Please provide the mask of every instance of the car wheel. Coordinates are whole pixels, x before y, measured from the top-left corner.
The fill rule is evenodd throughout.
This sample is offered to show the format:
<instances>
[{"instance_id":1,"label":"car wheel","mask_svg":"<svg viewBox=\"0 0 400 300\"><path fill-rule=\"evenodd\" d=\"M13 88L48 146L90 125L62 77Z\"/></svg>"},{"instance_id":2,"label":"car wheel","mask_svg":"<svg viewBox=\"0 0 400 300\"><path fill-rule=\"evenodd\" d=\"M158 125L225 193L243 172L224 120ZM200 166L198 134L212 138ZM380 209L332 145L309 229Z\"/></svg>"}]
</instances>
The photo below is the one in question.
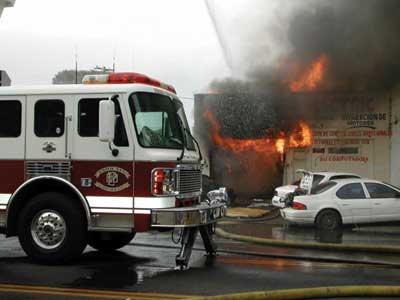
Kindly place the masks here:
<instances>
[{"instance_id":1,"label":"car wheel","mask_svg":"<svg viewBox=\"0 0 400 300\"><path fill-rule=\"evenodd\" d=\"M134 237L136 233L113 232L89 232L88 240L88 244L92 247L100 251L113 251L121 248L128 244Z\"/></svg>"},{"instance_id":2,"label":"car wheel","mask_svg":"<svg viewBox=\"0 0 400 300\"><path fill-rule=\"evenodd\" d=\"M22 247L29 257L37 261L50 264L55 264L66 263L78 257L87 245L87 223L85 214L79 204L69 197L63 194L54 192L46 192L38 195L31 199L23 209L19 217L17 231L19 240Z\"/></svg>"},{"instance_id":3,"label":"car wheel","mask_svg":"<svg viewBox=\"0 0 400 300\"><path fill-rule=\"evenodd\" d=\"M325 210L321 212L320 212L317 217L315 223L318 229L329 230L333 230L341 227L342 223L341 221L341 217L339 213L333 210Z\"/></svg>"}]
</instances>

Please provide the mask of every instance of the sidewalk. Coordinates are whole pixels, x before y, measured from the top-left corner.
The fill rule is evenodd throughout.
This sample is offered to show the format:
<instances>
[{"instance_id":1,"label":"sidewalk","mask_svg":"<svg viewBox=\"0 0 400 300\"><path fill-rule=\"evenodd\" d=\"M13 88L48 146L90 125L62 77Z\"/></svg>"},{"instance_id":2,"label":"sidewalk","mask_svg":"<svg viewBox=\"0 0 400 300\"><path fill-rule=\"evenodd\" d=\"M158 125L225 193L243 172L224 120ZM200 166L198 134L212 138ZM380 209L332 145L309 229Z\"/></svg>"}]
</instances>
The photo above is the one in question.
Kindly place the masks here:
<instances>
[{"instance_id":1,"label":"sidewalk","mask_svg":"<svg viewBox=\"0 0 400 300\"><path fill-rule=\"evenodd\" d=\"M229 218L260 218L265 216L269 214L273 209L269 208L259 208L239 207L231 207L227 209L227 214L225 215Z\"/></svg>"}]
</instances>

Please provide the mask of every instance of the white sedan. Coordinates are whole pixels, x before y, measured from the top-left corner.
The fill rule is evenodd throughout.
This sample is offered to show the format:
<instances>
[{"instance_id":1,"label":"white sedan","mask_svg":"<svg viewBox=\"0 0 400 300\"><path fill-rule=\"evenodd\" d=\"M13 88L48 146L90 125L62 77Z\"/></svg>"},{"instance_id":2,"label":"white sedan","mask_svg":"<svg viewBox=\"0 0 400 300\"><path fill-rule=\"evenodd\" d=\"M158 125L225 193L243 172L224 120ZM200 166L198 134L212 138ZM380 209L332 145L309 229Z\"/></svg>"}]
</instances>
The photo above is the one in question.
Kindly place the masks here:
<instances>
[{"instance_id":1,"label":"white sedan","mask_svg":"<svg viewBox=\"0 0 400 300\"><path fill-rule=\"evenodd\" d=\"M291 199L288 198L289 194L296 192L299 188L303 190L306 194L309 194L311 188L323 183L331 180L351 178L361 178L361 176L355 174L342 172L313 172L301 169L297 170L296 169L296 173L302 173L302 178L289 185L281 186L276 188L272 200L272 205L281 208L288 206L291 201L288 201Z\"/></svg>"},{"instance_id":2,"label":"white sedan","mask_svg":"<svg viewBox=\"0 0 400 300\"><path fill-rule=\"evenodd\" d=\"M366 179L342 179L323 183L313 188L309 195L295 196L290 207L281 209L281 216L290 223L301 224L312 224L317 226L318 228L331 230L339 227L343 224L356 224L395 221L400 221L400 189L389 184L374 180Z\"/></svg>"}]
</instances>

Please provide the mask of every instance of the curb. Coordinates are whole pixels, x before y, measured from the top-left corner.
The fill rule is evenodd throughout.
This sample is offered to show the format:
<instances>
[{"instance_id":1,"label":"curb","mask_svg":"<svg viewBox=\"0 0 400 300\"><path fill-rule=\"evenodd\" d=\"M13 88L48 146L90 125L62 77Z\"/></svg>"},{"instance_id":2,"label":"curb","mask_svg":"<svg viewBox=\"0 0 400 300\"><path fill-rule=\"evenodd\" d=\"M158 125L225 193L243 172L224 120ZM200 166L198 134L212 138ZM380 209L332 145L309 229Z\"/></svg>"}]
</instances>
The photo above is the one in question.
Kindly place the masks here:
<instances>
[{"instance_id":1,"label":"curb","mask_svg":"<svg viewBox=\"0 0 400 300\"><path fill-rule=\"evenodd\" d=\"M239 241L259 244L271 246L279 246L297 248L314 249L323 250L346 251L370 252L379 253L400 253L400 246L375 246L360 244L348 244L320 243L316 243L308 242L306 243L271 239L254 237L230 233L225 231L220 228L216 228L215 233L219 236L228 239Z\"/></svg>"},{"instance_id":2,"label":"curb","mask_svg":"<svg viewBox=\"0 0 400 300\"><path fill-rule=\"evenodd\" d=\"M400 286L336 286L332 287L326 287L312 288L296 289L284 290L266 291L231 294L216 296L195 297L190 300L273 300L285 300L306 299L323 298L346 297L396 297L400 296Z\"/></svg>"},{"instance_id":3,"label":"curb","mask_svg":"<svg viewBox=\"0 0 400 300\"><path fill-rule=\"evenodd\" d=\"M271 220L278 217L280 215L279 210L279 208L273 208L261 216L254 217L246 216L247 217L242 216L238 217L229 216L225 216L225 219L230 221L233 220L239 221L242 222L253 222L260 221Z\"/></svg>"},{"instance_id":4,"label":"curb","mask_svg":"<svg viewBox=\"0 0 400 300\"><path fill-rule=\"evenodd\" d=\"M254 216L248 215L246 213L235 215L230 213L230 210L238 210L236 209L244 210L248 211L253 209L254 208L244 207L228 207L226 211L226 217L232 219L251 219L260 218L264 217L269 214L272 210L258 209L257 207L257 210L261 211L261 210L265 211L262 213L260 212L259 214Z\"/></svg>"}]
</instances>

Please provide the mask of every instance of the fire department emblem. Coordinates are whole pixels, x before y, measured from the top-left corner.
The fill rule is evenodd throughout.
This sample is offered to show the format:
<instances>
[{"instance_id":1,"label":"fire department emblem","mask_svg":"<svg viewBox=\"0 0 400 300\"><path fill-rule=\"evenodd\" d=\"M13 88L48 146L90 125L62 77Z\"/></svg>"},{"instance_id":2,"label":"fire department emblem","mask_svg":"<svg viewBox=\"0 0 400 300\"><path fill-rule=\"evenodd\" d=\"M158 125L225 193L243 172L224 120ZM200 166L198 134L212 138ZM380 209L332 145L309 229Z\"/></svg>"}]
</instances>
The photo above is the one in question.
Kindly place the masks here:
<instances>
[{"instance_id":1,"label":"fire department emblem","mask_svg":"<svg viewBox=\"0 0 400 300\"><path fill-rule=\"evenodd\" d=\"M130 186L129 181L130 174L124 169L117 167L106 167L97 171L95 174L96 181L94 185L100 189L109 192L118 192L126 189Z\"/></svg>"}]
</instances>

